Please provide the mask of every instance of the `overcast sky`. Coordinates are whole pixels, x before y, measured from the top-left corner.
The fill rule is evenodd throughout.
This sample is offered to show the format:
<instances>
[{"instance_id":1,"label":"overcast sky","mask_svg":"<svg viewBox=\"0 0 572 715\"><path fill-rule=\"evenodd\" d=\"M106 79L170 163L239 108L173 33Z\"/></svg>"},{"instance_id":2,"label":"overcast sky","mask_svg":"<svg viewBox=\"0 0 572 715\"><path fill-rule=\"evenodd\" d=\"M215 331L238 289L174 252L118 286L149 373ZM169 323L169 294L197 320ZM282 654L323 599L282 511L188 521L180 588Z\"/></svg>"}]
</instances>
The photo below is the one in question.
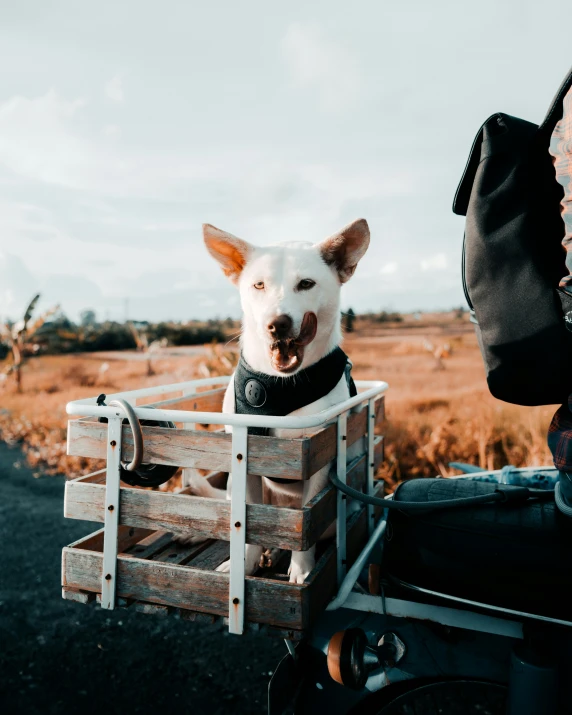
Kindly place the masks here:
<instances>
[{"instance_id":1,"label":"overcast sky","mask_svg":"<svg viewBox=\"0 0 572 715\"><path fill-rule=\"evenodd\" d=\"M437 308L461 304L460 260L463 220L451 213L452 198L476 131L487 116L499 110L539 122L572 59L570 50L570 1L532 2L414 0L403 4L387 0L306 2L192 1L93 0L0 0L0 315L18 315L35 290L41 290L44 308L58 301L74 319L83 307L95 308L99 318L182 319L239 314L236 295L202 245L201 224L206 221L261 245L287 239L318 241L356 217L367 218L373 241L361 267L345 289L343 304L358 310Z\"/></svg>"}]
</instances>

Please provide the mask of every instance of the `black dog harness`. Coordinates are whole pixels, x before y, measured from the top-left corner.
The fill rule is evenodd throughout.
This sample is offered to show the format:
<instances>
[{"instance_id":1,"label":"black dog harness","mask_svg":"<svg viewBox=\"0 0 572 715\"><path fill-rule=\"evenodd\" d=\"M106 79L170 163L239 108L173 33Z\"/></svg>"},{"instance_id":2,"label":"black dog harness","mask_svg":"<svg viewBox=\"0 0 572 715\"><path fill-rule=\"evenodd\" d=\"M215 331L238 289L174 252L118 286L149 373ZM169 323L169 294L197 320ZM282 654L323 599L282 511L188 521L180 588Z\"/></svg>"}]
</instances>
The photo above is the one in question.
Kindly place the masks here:
<instances>
[{"instance_id":1,"label":"black dog harness","mask_svg":"<svg viewBox=\"0 0 572 715\"><path fill-rule=\"evenodd\" d=\"M236 414L243 414L273 416L285 416L298 409L314 402L331 392L345 374L351 397L355 396L357 392L351 373L352 364L343 350L337 346L333 351L316 363L292 376L278 377L254 371L247 363L242 355L234 375L235 407ZM249 427L248 434L266 436L270 433L268 428L259 428ZM292 483L298 480L291 480L274 478L271 480L282 483Z\"/></svg>"}]
</instances>

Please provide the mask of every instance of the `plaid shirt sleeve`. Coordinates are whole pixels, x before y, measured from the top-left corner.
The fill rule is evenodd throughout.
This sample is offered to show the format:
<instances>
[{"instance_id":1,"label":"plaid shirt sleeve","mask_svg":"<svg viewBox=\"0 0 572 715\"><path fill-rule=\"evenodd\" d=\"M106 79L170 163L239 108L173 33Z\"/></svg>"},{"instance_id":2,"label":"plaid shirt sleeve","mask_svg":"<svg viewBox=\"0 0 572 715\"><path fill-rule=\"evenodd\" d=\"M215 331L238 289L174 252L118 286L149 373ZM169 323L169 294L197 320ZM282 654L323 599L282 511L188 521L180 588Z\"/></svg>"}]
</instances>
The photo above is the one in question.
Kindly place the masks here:
<instances>
[{"instance_id":1,"label":"plaid shirt sleeve","mask_svg":"<svg viewBox=\"0 0 572 715\"><path fill-rule=\"evenodd\" d=\"M551 138L549 150L552 156L557 181L561 184L564 190L564 196L561 202L561 212L564 223L565 234L562 243L566 251L566 264L569 274L561 279L559 286L572 293L572 87L565 96L563 104L563 115L561 119L556 125Z\"/></svg>"},{"instance_id":2,"label":"plaid shirt sleeve","mask_svg":"<svg viewBox=\"0 0 572 715\"><path fill-rule=\"evenodd\" d=\"M554 416L550 425L548 433L548 445L552 453L555 467L562 471L572 472L572 413L570 410L570 398L569 403L561 406Z\"/></svg>"}]
</instances>

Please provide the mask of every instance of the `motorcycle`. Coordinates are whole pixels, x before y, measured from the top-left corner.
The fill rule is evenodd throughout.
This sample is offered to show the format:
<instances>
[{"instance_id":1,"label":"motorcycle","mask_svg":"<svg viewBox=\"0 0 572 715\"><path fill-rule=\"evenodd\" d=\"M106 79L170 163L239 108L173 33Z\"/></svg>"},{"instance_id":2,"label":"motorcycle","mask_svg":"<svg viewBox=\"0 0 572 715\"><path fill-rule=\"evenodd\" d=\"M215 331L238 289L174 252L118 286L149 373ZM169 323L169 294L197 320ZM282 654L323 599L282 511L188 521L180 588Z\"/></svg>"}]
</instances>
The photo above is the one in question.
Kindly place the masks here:
<instances>
[{"instance_id":1,"label":"motorcycle","mask_svg":"<svg viewBox=\"0 0 572 715\"><path fill-rule=\"evenodd\" d=\"M411 513L388 508L338 591L305 640L289 650L276 669L269 684L268 711L270 715L313 713L326 710L341 715L381 715L478 713L482 715L551 715L572 712L567 687L567 670L572 662L572 610L568 598L572 581L568 544L572 542L572 520L559 512L552 497L558 473L551 467L483 471L470 465L451 464L465 473L460 477L410 480L387 499L435 502L440 499L498 492L510 496L496 503ZM534 498L517 498L527 492Z\"/></svg>"}]
</instances>

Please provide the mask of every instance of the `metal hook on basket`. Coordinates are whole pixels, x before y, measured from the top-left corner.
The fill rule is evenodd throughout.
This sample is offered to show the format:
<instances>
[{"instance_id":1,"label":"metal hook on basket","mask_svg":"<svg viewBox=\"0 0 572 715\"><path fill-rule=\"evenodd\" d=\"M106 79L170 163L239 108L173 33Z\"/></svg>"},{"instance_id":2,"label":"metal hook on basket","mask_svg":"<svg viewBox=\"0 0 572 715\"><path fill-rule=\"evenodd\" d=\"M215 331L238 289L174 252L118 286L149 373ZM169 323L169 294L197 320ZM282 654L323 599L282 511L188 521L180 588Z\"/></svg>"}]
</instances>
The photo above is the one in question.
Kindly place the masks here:
<instances>
[{"instance_id":1,"label":"metal hook on basket","mask_svg":"<svg viewBox=\"0 0 572 715\"><path fill-rule=\"evenodd\" d=\"M142 462L144 444L141 426L132 406L126 401L122 399L115 399L108 403L108 407L119 407L123 409L127 418L133 434L133 460L128 464L122 464L123 468L128 471L134 471L139 468Z\"/></svg>"}]
</instances>

